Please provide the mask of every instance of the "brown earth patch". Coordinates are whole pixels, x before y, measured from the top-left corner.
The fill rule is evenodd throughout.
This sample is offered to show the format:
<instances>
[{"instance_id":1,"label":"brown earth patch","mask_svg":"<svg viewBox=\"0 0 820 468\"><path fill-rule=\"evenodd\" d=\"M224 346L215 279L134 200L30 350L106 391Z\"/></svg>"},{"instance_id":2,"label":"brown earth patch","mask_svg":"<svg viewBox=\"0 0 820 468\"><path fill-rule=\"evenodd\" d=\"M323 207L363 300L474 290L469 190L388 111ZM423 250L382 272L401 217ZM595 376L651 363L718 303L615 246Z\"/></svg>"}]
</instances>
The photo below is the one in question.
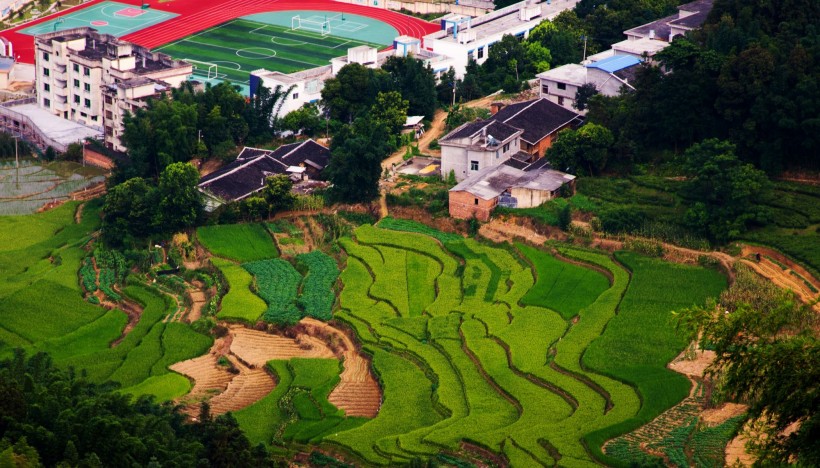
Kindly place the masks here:
<instances>
[{"instance_id":1,"label":"brown earth patch","mask_svg":"<svg viewBox=\"0 0 820 468\"><path fill-rule=\"evenodd\" d=\"M344 357L343 370L340 376L340 382L331 392L328 398L329 402L344 410L347 416L374 417L378 414L381 402L381 390L378 384L370 372L370 362L360 354L349 336L338 329L326 323L310 318L306 318L299 322L320 331L326 336L330 335L341 341L342 356Z\"/></svg>"}]
</instances>

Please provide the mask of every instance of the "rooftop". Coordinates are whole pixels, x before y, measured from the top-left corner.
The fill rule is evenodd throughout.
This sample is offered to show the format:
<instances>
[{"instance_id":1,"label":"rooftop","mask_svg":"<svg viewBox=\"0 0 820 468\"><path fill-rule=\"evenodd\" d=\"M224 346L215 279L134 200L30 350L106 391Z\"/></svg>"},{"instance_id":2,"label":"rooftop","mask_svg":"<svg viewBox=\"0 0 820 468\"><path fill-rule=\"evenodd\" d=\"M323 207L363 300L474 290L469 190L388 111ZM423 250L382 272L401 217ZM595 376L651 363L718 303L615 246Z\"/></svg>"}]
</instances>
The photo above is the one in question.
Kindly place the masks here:
<instances>
[{"instance_id":1,"label":"rooftop","mask_svg":"<svg viewBox=\"0 0 820 468\"><path fill-rule=\"evenodd\" d=\"M458 184L449 191L454 192L463 191L485 200L490 200L513 188L524 188L533 190L552 191L559 189L562 185L575 179L575 176L543 167L543 162L541 167L530 170L521 169L505 164L485 168Z\"/></svg>"},{"instance_id":2,"label":"rooftop","mask_svg":"<svg viewBox=\"0 0 820 468\"><path fill-rule=\"evenodd\" d=\"M275 150L245 147L235 161L216 171L201 178L198 187L224 200L240 200L247 197L263 188L267 177L277 174L287 174L294 171L288 169L294 167L300 167L304 169L308 166L320 171L326 167L330 158L330 150L310 139L305 141L281 146Z\"/></svg>"},{"instance_id":3,"label":"rooftop","mask_svg":"<svg viewBox=\"0 0 820 468\"><path fill-rule=\"evenodd\" d=\"M670 25L672 25L688 29L695 29L700 27L704 23L710 12L710 10L703 10L672 21L671 20Z\"/></svg>"},{"instance_id":4,"label":"rooftop","mask_svg":"<svg viewBox=\"0 0 820 468\"><path fill-rule=\"evenodd\" d=\"M498 142L502 142L522 131L503 122L495 120L476 120L476 121L465 123L440 139L440 143L459 139L480 137L479 142L474 144L484 145L486 137L486 146L492 146L489 141L490 137Z\"/></svg>"},{"instance_id":5,"label":"rooftop","mask_svg":"<svg viewBox=\"0 0 820 468\"><path fill-rule=\"evenodd\" d=\"M635 40L625 40L611 45L613 53L624 53L638 55L643 55L645 54L650 57L666 48L669 44L662 40L646 38L642 38Z\"/></svg>"},{"instance_id":6,"label":"rooftop","mask_svg":"<svg viewBox=\"0 0 820 468\"><path fill-rule=\"evenodd\" d=\"M45 136L63 145L67 145L81 141L87 138L101 138L102 132L70 120L59 117L46 110L41 108L35 104L25 104L16 106L9 108L31 119L34 125L42 131Z\"/></svg>"},{"instance_id":7,"label":"rooftop","mask_svg":"<svg viewBox=\"0 0 820 468\"><path fill-rule=\"evenodd\" d=\"M578 64L568 64L548 70L537 75L540 78L545 78L554 81L568 83L579 86L587 83L587 69L585 66Z\"/></svg>"},{"instance_id":8,"label":"rooftop","mask_svg":"<svg viewBox=\"0 0 820 468\"><path fill-rule=\"evenodd\" d=\"M661 40L667 41L669 37L671 30L669 22L678 18L679 14L675 14L625 31L623 32L628 36L632 36L649 37L651 32L654 32L655 37Z\"/></svg>"},{"instance_id":9,"label":"rooftop","mask_svg":"<svg viewBox=\"0 0 820 468\"><path fill-rule=\"evenodd\" d=\"M585 65L589 68L596 68L611 74L639 64L642 60L630 55L616 55Z\"/></svg>"},{"instance_id":10,"label":"rooftop","mask_svg":"<svg viewBox=\"0 0 820 468\"><path fill-rule=\"evenodd\" d=\"M511 104L503 108L489 119L500 121L519 129L523 130L522 139L531 144L535 144L556 131L581 117L580 115L565 108L545 98Z\"/></svg>"}]
</instances>

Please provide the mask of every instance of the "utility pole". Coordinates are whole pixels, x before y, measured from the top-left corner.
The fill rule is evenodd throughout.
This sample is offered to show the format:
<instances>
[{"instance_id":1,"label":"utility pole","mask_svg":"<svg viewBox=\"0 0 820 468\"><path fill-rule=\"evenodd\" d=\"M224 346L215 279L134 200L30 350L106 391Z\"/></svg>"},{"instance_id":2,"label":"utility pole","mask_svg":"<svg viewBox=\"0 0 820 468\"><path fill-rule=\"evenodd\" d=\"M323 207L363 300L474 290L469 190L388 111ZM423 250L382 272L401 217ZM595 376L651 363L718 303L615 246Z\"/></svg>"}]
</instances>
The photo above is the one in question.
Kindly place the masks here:
<instances>
[{"instance_id":1,"label":"utility pole","mask_svg":"<svg viewBox=\"0 0 820 468\"><path fill-rule=\"evenodd\" d=\"M16 187L18 191L20 189L19 178L19 164L18 143L18 136L17 134L13 134L13 135L15 142L15 149L16 171Z\"/></svg>"},{"instance_id":2,"label":"utility pole","mask_svg":"<svg viewBox=\"0 0 820 468\"><path fill-rule=\"evenodd\" d=\"M583 56L583 60L584 62L586 58L587 42L587 37L585 34L583 37L584 41Z\"/></svg>"}]
</instances>

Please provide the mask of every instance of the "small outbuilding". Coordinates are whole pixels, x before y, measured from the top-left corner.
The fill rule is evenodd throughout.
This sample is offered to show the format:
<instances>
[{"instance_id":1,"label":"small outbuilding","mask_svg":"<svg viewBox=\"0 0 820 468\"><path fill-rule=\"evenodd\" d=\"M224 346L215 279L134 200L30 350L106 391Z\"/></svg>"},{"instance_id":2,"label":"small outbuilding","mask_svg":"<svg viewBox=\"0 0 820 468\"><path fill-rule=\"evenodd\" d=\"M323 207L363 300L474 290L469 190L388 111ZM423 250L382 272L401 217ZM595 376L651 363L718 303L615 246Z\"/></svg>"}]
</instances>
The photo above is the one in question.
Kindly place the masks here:
<instances>
[{"instance_id":1,"label":"small outbuilding","mask_svg":"<svg viewBox=\"0 0 820 468\"><path fill-rule=\"evenodd\" d=\"M544 159L522 167L519 160L510 159L510 163L486 168L461 182L449 191L449 212L452 217L460 219L469 219L473 217L481 221L488 221L492 210L499 205L511 208L524 208L535 207L560 196L564 190L574 194L575 188L575 176L551 169Z\"/></svg>"}]
</instances>

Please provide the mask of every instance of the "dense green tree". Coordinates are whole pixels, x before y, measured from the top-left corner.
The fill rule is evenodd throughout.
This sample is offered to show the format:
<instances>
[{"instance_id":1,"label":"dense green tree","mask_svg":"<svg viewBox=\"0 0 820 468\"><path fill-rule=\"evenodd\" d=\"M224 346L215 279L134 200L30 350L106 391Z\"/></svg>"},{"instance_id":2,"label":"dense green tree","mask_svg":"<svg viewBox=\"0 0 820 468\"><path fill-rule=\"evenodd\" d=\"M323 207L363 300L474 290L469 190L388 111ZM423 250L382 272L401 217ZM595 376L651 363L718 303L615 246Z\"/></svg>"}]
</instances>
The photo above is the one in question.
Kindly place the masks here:
<instances>
[{"instance_id":1,"label":"dense green tree","mask_svg":"<svg viewBox=\"0 0 820 468\"><path fill-rule=\"evenodd\" d=\"M614 141L612 133L605 127L593 123L589 123L576 130L566 129L561 131L552 146L548 149L546 154L553 166L560 170L582 175L594 175L600 173L606 166Z\"/></svg>"},{"instance_id":2,"label":"dense green tree","mask_svg":"<svg viewBox=\"0 0 820 468\"><path fill-rule=\"evenodd\" d=\"M90 383L73 370L55 368L50 358L42 353L27 357L22 350L16 350L11 357L0 362L0 394L11 396L16 406L14 410L6 412L0 404L0 465L21 467L38 466L38 461L47 466L208 466L217 467L240 466L270 466L271 462L265 449L251 448L232 416L222 416L197 423L186 423L186 417L170 404L158 405L149 397L140 397L134 402L129 395L113 391L112 384L98 385ZM13 459L12 465L4 462Z\"/></svg>"},{"instance_id":3,"label":"dense green tree","mask_svg":"<svg viewBox=\"0 0 820 468\"><path fill-rule=\"evenodd\" d=\"M585 26L572 9L560 13L553 21L545 20L531 31L527 39L527 43L538 43L551 52L551 67L555 67L569 63L579 63L583 57L583 37L589 33L584 30ZM594 53L595 48L588 48L588 53Z\"/></svg>"},{"instance_id":4,"label":"dense green tree","mask_svg":"<svg viewBox=\"0 0 820 468\"><path fill-rule=\"evenodd\" d=\"M274 213L291 208L294 202L295 197L291 191L293 183L287 175L283 174L277 174L266 179L264 187L261 194L267 205L268 209L268 214Z\"/></svg>"},{"instance_id":5,"label":"dense green tree","mask_svg":"<svg viewBox=\"0 0 820 468\"><path fill-rule=\"evenodd\" d=\"M409 56L405 57L392 56L388 58L382 68L389 73L402 97L408 101L408 115L422 115L431 120L436 108L436 99L437 95L435 78L432 68L422 61Z\"/></svg>"},{"instance_id":6,"label":"dense green tree","mask_svg":"<svg viewBox=\"0 0 820 468\"><path fill-rule=\"evenodd\" d=\"M282 129L297 133L301 132L301 134L310 137L314 136L324 129L326 125L318 107L315 103L307 103L303 106L285 115L281 122Z\"/></svg>"},{"instance_id":7,"label":"dense green tree","mask_svg":"<svg viewBox=\"0 0 820 468\"><path fill-rule=\"evenodd\" d=\"M168 164L187 161L197 152L197 106L179 101L173 101L163 98L149 101L148 107L139 109L132 115L126 115L124 119L124 130L121 141L128 149L130 165L126 170L124 179L134 176L149 177L157 177Z\"/></svg>"},{"instance_id":8,"label":"dense green tree","mask_svg":"<svg viewBox=\"0 0 820 468\"><path fill-rule=\"evenodd\" d=\"M170 165L164 170L159 179L158 189L159 199L159 216L162 220L161 227L164 232L172 233L194 225L200 218L203 208L201 195L197 188L199 180L199 174L196 168L188 163L175 163Z\"/></svg>"},{"instance_id":9,"label":"dense green tree","mask_svg":"<svg viewBox=\"0 0 820 468\"><path fill-rule=\"evenodd\" d=\"M579 110L585 110L590 98L591 98L599 93L597 89L593 83L586 83L578 88L575 98L575 102L573 105L573 107Z\"/></svg>"},{"instance_id":10,"label":"dense green tree","mask_svg":"<svg viewBox=\"0 0 820 468\"><path fill-rule=\"evenodd\" d=\"M279 114L284 101L294 88L293 86L287 89L277 86L272 90L260 84L253 94L243 112L244 119L248 126L248 141L251 143L269 141L279 129Z\"/></svg>"},{"instance_id":11,"label":"dense green tree","mask_svg":"<svg viewBox=\"0 0 820 468\"><path fill-rule=\"evenodd\" d=\"M391 91L387 92L382 92L377 95L376 100L371 109L369 118L377 125L383 125L391 136L399 133L406 121L409 104L407 100L403 99L401 94L396 91Z\"/></svg>"},{"instance_id":12,"label":"dense green tree","mask_svg":"<svg viewBox=\"0 0 820 468\"><path fill-rule=\"evenodd\" d=\"M714 350L716 358L707 371L716 384L718 397L749 404L749 415L761 424L756 424L751 446L760 466L820 466L820 397L816 386L820 378L820 342L818 338L818 314L809 306L800 304L791 292L786 292L744 268L737 271L735 282L720 298L719 305L714 303L678 312L680 327L688 331L692 340L699 340ZM794 424L797 429L785 435L784 430Z\"/></svg>"},{"instance_id":13,"label":"dense green tree","mask_svg":"<svg viewBox=\"0 0 820 468\"><path fill-rule=\"evenodd\" d=\"M752 222L765 222L767 212L757 204L770 185L765 174L750 164L744 163L737 158L734 145L728 142L715 139L710 139L694 145L684 153L685 170L689 178L687 185L687 195L694 203L686 214L686 222L694 229L719 242L723 242L736 237L747 229Z\"/></svg>"},{"instance_id":14,"label":"dense green tree","mask_svg":"<svg viewBox=\"0 0 820 468\"><path fill-rule=\"evenodd\" d=\"M350 123L358 117L368 113L378 93L382 91L395 90L395 86L390 75L380 69L375 70L356 63L351 63L343 67L335 77L327 80L321 92L323 104L328 110L332 119L345 123Z\"/></svg>"},{"instance_id":15,"label":"dense green tree","mask_svg":"<svg viewBox=\"0 0 820 468\"><path fill-rule=\"evenodd\" d=\"M137 240L149 238L155 234L158 221L156 209L158 201L158 194L155 188L150 185L143 178L132 178L118 185L111 187L106 195L103 209L104 215L101 231L104 242L111 246L128 246Z\"/></svg>"},{"instance_id":16,"label":"dense green tree","mask_svg":"<svg viewBox=\"0 0 820 468\"><path fill-rule=\"evenodd\" d=\"M325 172L329 180L333 185L330 193L340 201L355 203L372 201L379 196L379 188L378 183L382 172L381 163L395 148L389 144L389 131L383 123L378 123L366 118L360 118L351 126L344 127L334 136L331 146L331 160Z\"/></svg>"}]
</instances>

